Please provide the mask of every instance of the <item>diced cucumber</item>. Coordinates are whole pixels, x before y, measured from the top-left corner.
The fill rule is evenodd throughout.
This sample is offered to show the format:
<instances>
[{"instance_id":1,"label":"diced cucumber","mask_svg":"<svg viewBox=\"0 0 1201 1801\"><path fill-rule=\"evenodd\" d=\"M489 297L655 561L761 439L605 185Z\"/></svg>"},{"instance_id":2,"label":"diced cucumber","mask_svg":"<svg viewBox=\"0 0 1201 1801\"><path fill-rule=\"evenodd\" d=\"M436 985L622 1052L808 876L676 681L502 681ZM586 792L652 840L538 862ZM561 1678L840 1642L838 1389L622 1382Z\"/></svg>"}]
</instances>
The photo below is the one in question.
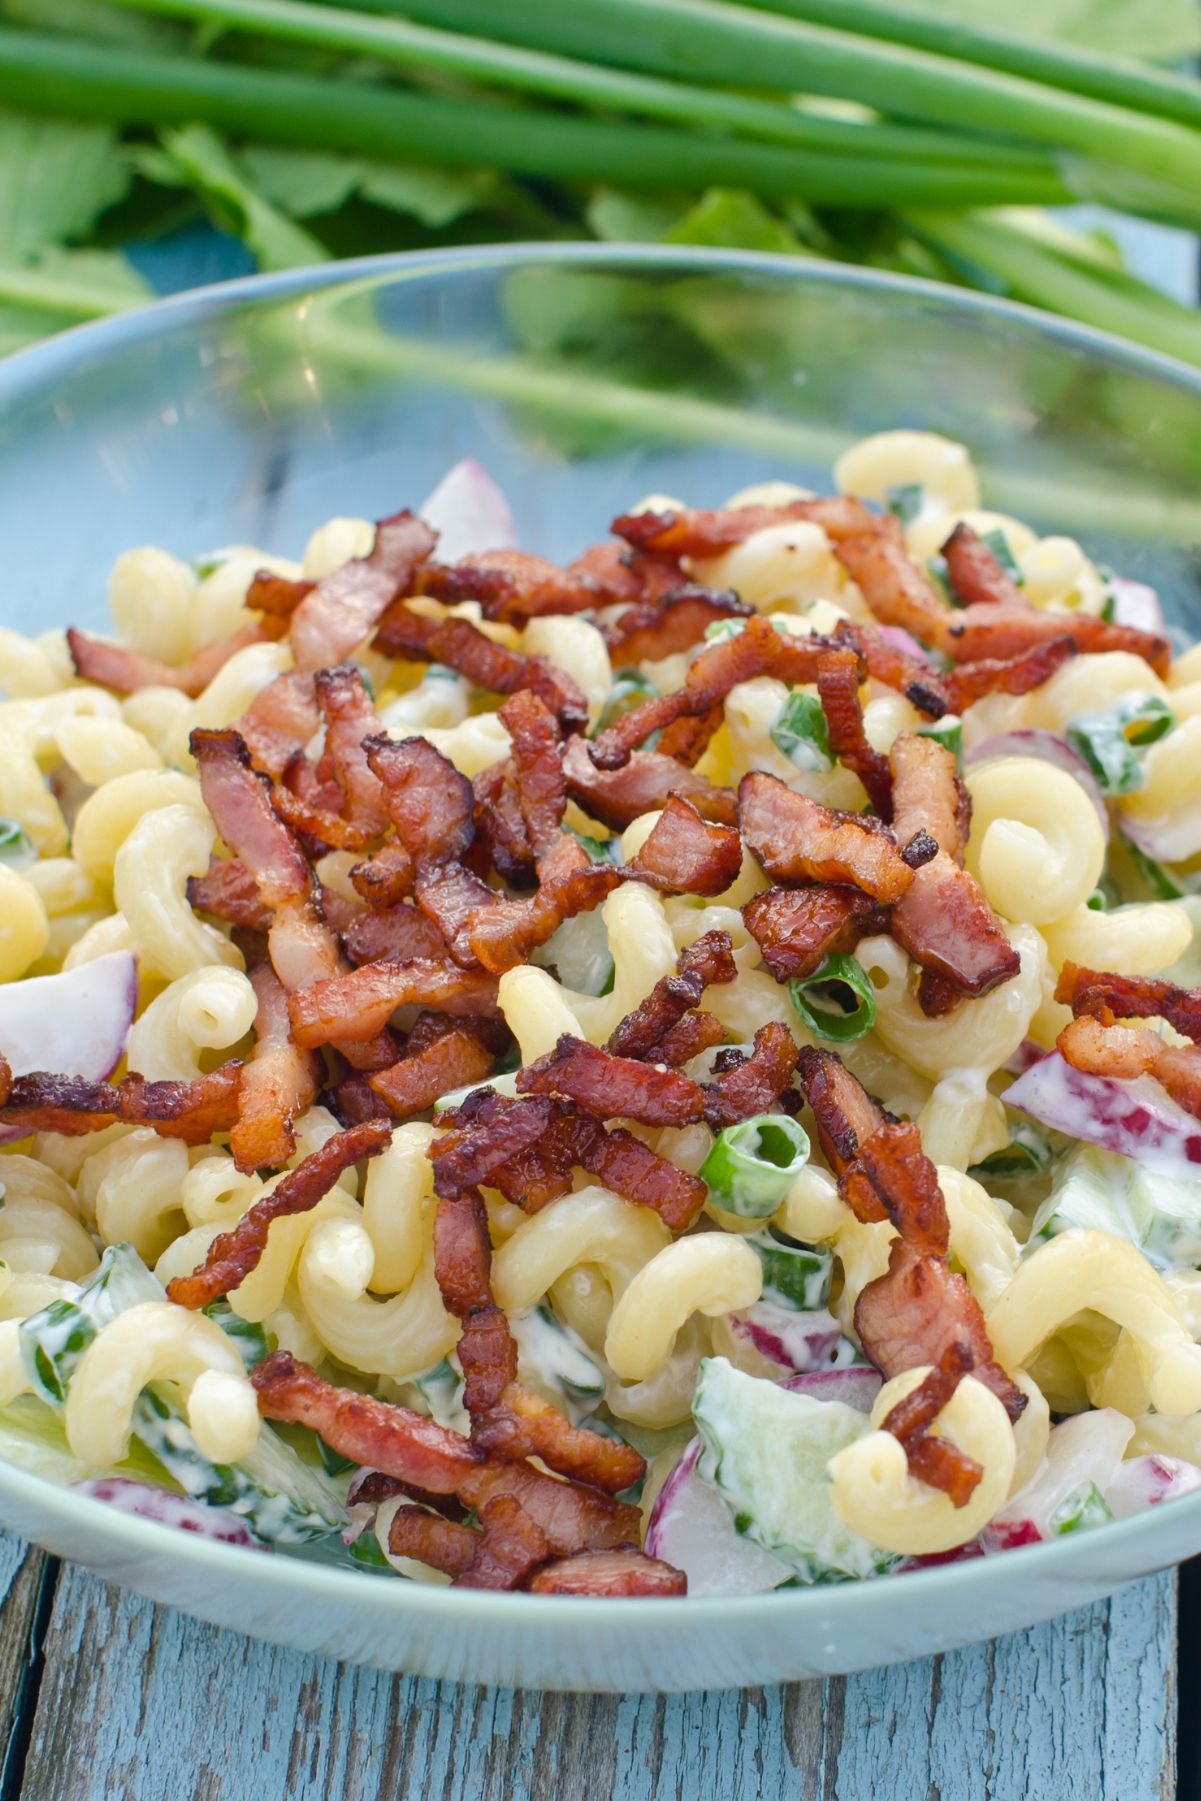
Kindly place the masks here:
<instances>
[{"instance_id":1,"label":"diced cucumber","mask_svg":"<svg viewBox=\"0 0 1201 1801\"><path fill-rule=\"evenodd\" d=\"M270 1349L266 1333L260 1324L242 1319L224 1299L215 1301L203 1310L218 1325L235 1344L247 1370L252 1369L268 1355Z\"/></svg>"},{"instance_id":2,"label":"diced cucumber","mask_svg":"<svg viewBox=\"0 0 1201 1801\"><path fill-rule=\"evenodd\" d=\"M730 1506L737 1529L787 1564L805 1584L868 1577L889 1567L897 1560L844 1525L832 1508L827 1470L830 1457L871 1430L867 1416L838 1402L822 1402L737 1371L725 1358L703 1359L692 1411L704 1446L698 1473L717 1488Z\"/></svg>"},{"instance_id":3,"label":"diced cucumber","mask_svg":"<svg viewBox=\"0 0 1201 1801\"><path fill-rule=\"evenodd\" d=\"M1094 1481L1085 1481L1075 1488L1051 1514L1049 1523L1052 1535L1059 1536L1091 1528L1111 1521L1115 1516Z\"/></svg>"},{"instance_id":4,"label":"diced cucumber","mask_svg":"<svg viewBox=\"0 0 1201 1801\"><path fill-rule=\"evenodd\" d=\"M530 960L543 967L554 966L561 981L569 990L596 997L611 989L615 971L606 925L600 909L596 909L565 920L547 941L532 954Z\"/></svg>"},{"instance_id":5,"label":"diced cucumber","mask_svg":"<svg viewBox=\"0 0 1201 1801\"><path fill-rule=\"evenodd\" d=\"M616 677L602 706L595 726L589 735L594 737L613 724L616 720L645 702L658 696L659 690L649 678L634 670L623 672Z\"/></svg>"},{"instance_id":6,"label":"diced cucumber","mask_svg":"<svg viewBox=\"0 0 1201 1801\"><path fill-rule=\"evenodd\" d=\"M885 502L889 512L899 519L904 526L915 522L922 513L925 503L925 490L921 483L912 482L891 486L885 492Z\"/></svg>"},{"instance_id":7,"label":"diced cucumber","mask_svg":"<svg viewBox=\"0 0 1201 1801\"><path fill-rule=\"evenodd\" d=\"M1201 1178L1177 1178L1157 1169L1147 1169L1133 1159L1089 1145L1080 1145L1064 1160L1050 1193L1035 1213L1027 1249L1032 1250L1045 1239L1073 1227L1091 1228L1125 1239L1161 1268L1193 1268L1201 1264Z\"/></svg>"},{"instance_id":8,"label":"diced cucumber","mask_svg":"<svg viewBox=\"0 0 1201 1801\"><path fill-rule=\"evenodd\" d=\"M832 1253L796 1242L773 1228L769 1227L746 1236L744 1240L757 1253L763 1265L763 1299L783 1307L807 1312L824 1308L829 1296L833 1266Z\"/></svg>"},{"instance_id":9,"label":"diced cucumber","mask_svg":"<svg viewBox=\"0 0 1201 1801\"><path fill-rule=\"evenodd\" d=\"M605 1374L583 1340L573 1329L558 1320L548 1305L542 1303L530 1312L511 1320L511 1327L518 1346L521 1379L554 1401L575 1424L598 1407L605 1396Z\"/></svg>"}]
</instances>

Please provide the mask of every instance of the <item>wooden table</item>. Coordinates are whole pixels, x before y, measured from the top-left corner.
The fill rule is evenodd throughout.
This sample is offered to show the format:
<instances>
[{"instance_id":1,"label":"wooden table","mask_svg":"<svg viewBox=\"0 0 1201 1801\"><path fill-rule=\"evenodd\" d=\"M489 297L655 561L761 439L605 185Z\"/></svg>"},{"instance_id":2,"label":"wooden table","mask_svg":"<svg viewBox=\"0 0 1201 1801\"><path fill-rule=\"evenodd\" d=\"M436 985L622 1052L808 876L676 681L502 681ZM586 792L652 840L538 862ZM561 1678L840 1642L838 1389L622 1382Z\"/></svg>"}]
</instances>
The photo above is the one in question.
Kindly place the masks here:
<instances>
[{"instance_id":1,"label":"wooden table","mask_svg":"<svg viewBox=\"0 0 1201 1801\"><path fill-rule=\"evenodd\" d=\"M1036 1630L946 1656L848 1678L768 1689L629 1698L524 1694L405 1679L288 1652L209 1627L112 1589L75 1566L61 1565L0 1534L0 1731L4 1747L0 1801L313 1801L332 1796L361 1801L754 1801L1153 1801L1201 1797L1201 1672L1187 1655L1177 1666L1178 1581L1170 1572ZM153 283L165 291L246 271L242 248L213 234L196 234L136 256ZM1134 261L1185 297L1193 290L1194 250L1135 227ZM1193 1565L1180 1577L1180 1615L1201 1621L1201 1569Z\"/></svg>"}]
</instances>

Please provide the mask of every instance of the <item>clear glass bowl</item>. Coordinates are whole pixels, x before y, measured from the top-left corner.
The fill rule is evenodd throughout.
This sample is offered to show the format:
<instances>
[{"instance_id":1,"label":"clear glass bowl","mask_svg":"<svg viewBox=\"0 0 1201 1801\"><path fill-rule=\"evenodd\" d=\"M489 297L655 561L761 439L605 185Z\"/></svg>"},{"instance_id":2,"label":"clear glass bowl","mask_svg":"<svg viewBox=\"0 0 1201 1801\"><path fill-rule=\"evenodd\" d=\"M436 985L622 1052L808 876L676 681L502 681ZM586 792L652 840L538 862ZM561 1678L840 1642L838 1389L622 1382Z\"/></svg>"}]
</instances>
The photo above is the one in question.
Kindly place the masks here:
<instances>
[{"instance_id":1,"label":"clear glass bowl","mask_svg":"<svg viewBox=\"0 0 1201 1801\"><path fill-rule=\"evenodd\" d=\"M1201 635L1201 373L1009 304L876 273L769 257L683 249L532 246L395 257L236 282L76 331L0 365L0 518L5 561L0 620L25 630L104 623L106 571L120 549L155 542L188 557L236 541L295 554L313 527L337 513L377 516L420 498L452 462L471 453L497 475L512 501L524 544L560 558L602 535L609 517L653 489L712 505L743 484L777 474L826 490L833 457L862 434L906 424L965 440L981 473L986 504L1082 540L1093 557L1159 588L1175 621ZM440 1676L548 1687L611 1690L727 1686L843 1671L940 1650L1032 1623L1201 1549L1201 1495L1057 1543L890 1579L735 1600L589 1602L444 1590L196 1540L0 1464L0 1521L42 1545L213 1621L319 1652Z\"/></svg>"}]
</instances>

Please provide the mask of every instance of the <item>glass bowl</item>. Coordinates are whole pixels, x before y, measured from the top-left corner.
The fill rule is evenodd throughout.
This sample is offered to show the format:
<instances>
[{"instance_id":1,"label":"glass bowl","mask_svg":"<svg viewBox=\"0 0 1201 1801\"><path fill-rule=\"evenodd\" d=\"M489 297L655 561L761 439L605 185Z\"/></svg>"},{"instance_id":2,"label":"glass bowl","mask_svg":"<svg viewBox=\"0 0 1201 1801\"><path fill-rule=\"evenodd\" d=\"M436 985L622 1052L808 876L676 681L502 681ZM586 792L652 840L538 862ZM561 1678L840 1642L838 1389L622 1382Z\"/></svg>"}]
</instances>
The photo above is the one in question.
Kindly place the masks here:
<instances>
[{"instance_id":1,"label":"glass bowl","mask_svg":"<svg viewBox=\"0 0 1201 1801\"><path fill-rule=\"evenodd\" d=\"M151 542L189 556L237 541L294 554L312 528L339 512L376 517L420 498L455 460L472 454L498 477L513 503L523 544L559 559L601 536L608 518L648 491L676 492L703 506L768 475L829 489L831 460L856 437L893 426L928 428L967 442L981 475L986 504L1082 541L1094 558L1158 587L1175 622L1201 634L1201 373L1017 306L883 274L771 257L686 249L528 246L390 257L231 283L72 332L0 364L0 516L5 563L0 619L24 630L104 623L106 571L119 550ZM1062 1541L880 1581L790 1590L750 1599L596 1602L447 1590L199 1540L0 1464L0 1522L50 1550L219 1624L313 1651L438 1677L551 1688L617 1691L725 1687L847 1671L939 1651L1034 1623L1201 1549L1201 1494Z\"/></svg>"}]
</instances>

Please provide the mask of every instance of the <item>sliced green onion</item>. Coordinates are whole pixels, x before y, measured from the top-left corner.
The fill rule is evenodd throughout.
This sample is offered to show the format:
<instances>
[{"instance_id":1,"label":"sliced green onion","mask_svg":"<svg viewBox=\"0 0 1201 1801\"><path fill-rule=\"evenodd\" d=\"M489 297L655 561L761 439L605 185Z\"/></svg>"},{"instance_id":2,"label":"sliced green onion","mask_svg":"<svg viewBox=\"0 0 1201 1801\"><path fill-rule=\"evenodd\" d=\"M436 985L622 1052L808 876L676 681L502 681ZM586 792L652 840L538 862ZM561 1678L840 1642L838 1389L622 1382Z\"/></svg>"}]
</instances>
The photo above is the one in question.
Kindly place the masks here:
<instances>
[{"instance_id":1,"label":"sliced green onion","mask_svg":"<svg viewBox=\"0 0 1201 1801\"><path fill-rule=\"evenodd\" d=\"M700 1177L707 1183L712 1199L720 1208L746 1218L765 1218L775 1211L785 1197L795 1177L806 1164L810 1151L809 1138L801 1126L787 1115L766 1114L748 1118L722 1130L700 1170Z\"/></svg>"},{"instance_id":2,"label":"sliced green onion","mask_svg":"<svg viewBox=\"0 0 1201 1801\"><path fill-rule=\"evenodd\" d=\"M620 846L620 838L614 837L604 840L566 827L594 861L617 865L621 863Z\"/></svg>"},{"instance_id":3,"label":"sliced green onion","mask_svg":"<svg viewBox=\"0 0 1201 1801\"><path fill-rule=\"evenodd\" d=\"M829 1297L833 1265L832 1253L799 1243L770 1227L749 1235L744 1240L758 1255L763 1265L763 1299L789 1309L810 1313L824 1307Z\"/></svg>"},{"instance_id":4,"label":"sliced green onion","mask_svg":"<svg viewBox=\"0 0 1201 1801\"><path fill-rule=\"evenodd\" d=\"M1176 725L1176 717L1165 701L1150 692L1126 696L1108 712L1082 715L1068 722L1065 733L1067 739L1084 757L1097 779L1103 793L1112 796L1134 791L1142 785L1142 770L1136 747L1145 748L1170 732Z\"/></svg>"},{"instance_id":5,"label":"sliced green onion","mask_svg":"<svg viewBox=\"0 0 1201 1801\"><path fill-rule=\"evenodd\" d=\"M70 1379L83 1354L97 1335L97 1325L73 1300L55 1299L21 1323L18 1329L18 1344L22 1361L30 1375L36 1393L53 1405L65 1404Z\"/></svg>"},{"instance_id":6,"label":"sliced green onion","mask_svg":"<svg viewBox=\"0 0 1201 1801\"><path fill-rule=\"evenodd\" d=\"M269 1346L266 1334L259 1323L244 1319L234 1311L227 1301L222 1299L213 1302L203 1310L226 1334L234 1343L248 1371L268 1356Z\"/></svg>"},{"instance_id":7,"label":"sliced green onion","mask_svg":"<svg viewBox=\"0 0 1201 1801\"><path fill-rule=\"evenodd\" d=\"M1095 1483L1089 1480L1078 1485L1052 1513L1049 1523L1053 1535L1060 1536L1108 1523L1114 1518L1112 1511Z\"/></svg>"},{"instance_id":8,"label":"sliced green onion","mask_svg":"<svg viewBox=\"0 0 1201 1801\"><path fill-rule=\"evenodd\" d=\"M948 714L935 723L917 728L917 735L930 738L941 744L955 756L958 769L962 773L964 757L963 726L961 717L954 714Z\"/></svg>"},{"instance_id":9,"label":"sliced green onion","mask_svg":"<svg viewBox=\"0 0 1201 1801\"><path fill-rule=\"evenodd\" d=\"M733 618L723 618L712 622L704 631L704 641L709 644L726 642L741 634L745 627L745 620Z\"/></svg>"},{"instance_id":10,"label":"sliced green onion","mask_svg":"<svg viewBox=\"0 0 1201 1801\"><path fill-rule=\"evenodd\" d=\"M982 541L992 553L996 561L1015 584L1020 587L1025 585L1025 579L1021 569L1012 552L1007 536L1001 528L997 527L981 535Z\"/></svg>"},{"instance_id":11,"label":"sliced green onion","mask_svg":"<svg viewBox=\"0 0 1201 1801\"><path fill-rule=\"evenodd\" d=\"M7 818L0 818L0 862L12 867L21 868L37 861L36 849L18 821Z\"/></svg>"},{"instance_id":12,"label":"sliced green onion","mask_svg":"<svg viewBox=\"0 0 1201 1801\"><path fill-rule=\"evenodd\" d=\"M852 1042L864 1036L875 1024L876 1008L872 984L864 968L854 956L832 953L810 976L793 979L789 984L791 1004L806 1027L820 1037L835 1042Z\"/></svg>"},{"instance_id":13,"label":"sliced green onion","mask_svg":"<svg viewBox=\"0 0 1201 1801\"><path fill-rule=\"evenodd\" d=\"M1051 1143L1043 1131L1031 1122L1017 1121L1012 1124L1010 1143L972 1167L969 1173L978 1180L1013 1180L1043 1172L1050 1167L1054 1154Z\"/></svg>"},{"instance_id":14,"label":"sliced green onion","mask_svg":"<svg viewBox=\"0 0 1201 1801\"><path fill-rule=\"evenodd\" d=\"M319 1433L314 1433L317 1451L323 1468L328 1475L336 1476L356 1467L355 1461L342 1455L332 1448Z\"/></svg>"},{"instance_id":15,"label":"sliced green onion","mask_svg":"<svg viewBox=\"0 0 1201 1801\"><path fill-rule=\"evenodd\" d=\"M655 684L642 674L631 671L620 676L615 680L603 705L595 726L590 735L594 737L618 719L649 699L657 698L659 691Z\"/></svg>"},{"instance_id":16,"label":"sliced green onion","mask_svg":"<svg viewBox=\"0 0 1201 1801\"><path fill-rule=\"evenodd\" d=\"M898 518L905 525L912 524L921 513L925 500L925 491L921 483L905 483L886 489L885 500L888 510Z\"/></svg>"},{"instance_id":17,"label":"sliced green onion","mask_svg":"<svg viewBox=\"0 0 1201 1801\"><path fill-rule=\"evenodd\" d=\"M1139 875L1158 899L1170 901L1184 898L1186 893L1166 867L1152 858L1124 835L1119 834L1119 840Z\"/></svg>"},{"instance_id":18,"label":"sliced green onion","mask_svg":"<svg viewBox=\"0 0 1201 1801\"><path fill-rule=\"evenodd\" d=\"M1087 898L1086 905L1090 910L1101 911L1108 911L1121 905L1123 901L1121 891L1113 880L1107 877L1102 877L1098 885Z\"/></svg>"},{"instance_id":19,"label":"sliced green onion","mask_svg":"<svg viewBox=\"0 0 1201 1801\"><path fill-rule=\"evenodd\" d=\"M791 689L770 730L771 740L778 750L799 770L826 773L834 767L834 759L830 747L826 717L820 699L800 689Z\"/></svg>"},{"instance_id":20,"label":"sliced green onion","mask_svg":"<svg viewBox=\"0 0 1201 1801\"><path fill-rule=\"evenodd\" d=\"M394 1575L400 1574L392 1566L378 1542L374 1530L369 1528L358 1535L347 1548L348 1555L355 1564L372 1571L388 1572Z\"/></svg>"}]
</instances>

